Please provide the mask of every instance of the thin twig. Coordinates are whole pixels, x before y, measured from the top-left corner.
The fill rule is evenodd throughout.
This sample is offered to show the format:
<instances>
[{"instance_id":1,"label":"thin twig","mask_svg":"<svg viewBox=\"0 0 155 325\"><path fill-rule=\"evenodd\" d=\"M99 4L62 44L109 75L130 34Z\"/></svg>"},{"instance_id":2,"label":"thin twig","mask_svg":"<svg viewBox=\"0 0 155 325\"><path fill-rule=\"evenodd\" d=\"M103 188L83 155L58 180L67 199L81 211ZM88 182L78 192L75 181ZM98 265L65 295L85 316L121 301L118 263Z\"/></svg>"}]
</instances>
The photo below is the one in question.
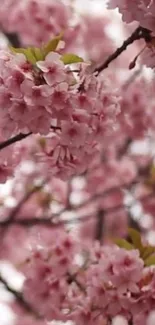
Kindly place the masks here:
<instances>
[{"instance_id":1,"label":"thin twig","mask_svg":"<svg viewBox=\"0 0 155 325\"><path fill-rule=\"evenodd\" d=\"M0 143L0 150L1 150L13 144L26 138L32 134L32 132L30 132L26 134L19 133L18 135L14 136L11 138L5 141Z\"/></svg>"},{"instance_id":2,"label":"thin twig","mask_svg":"<svg viewBox=\"0 0 155 325\"><path fill-rule=\"evenodd\" d=\"M31 196L41 190L44 185L46 184L47 180L47 179L43 181L40 185L32 187L32 189L27 192L20 201L11 212L9 216L10 223L15 217L16 217L22 207L31 197Z\"/></svg>"},{"instance_id":3,"label":"thin twig","mask_svg":"<svg viewBox=\"0 0 155 325\"><path fill-rule=\"evenodd\" d=\"M5 141L0 143L0 150L1 150L15 143L24 139L33 134L32 132L28 132L30 133L24 134L20 133L15 136L12 137ZM51 129L56 130L61 130L61 128L57 126L51 126Z\"/></svg>"},{"instance_id":4,"label":"thin twig","mask_svg":"<svg viewBox=\"0 0 155 325\"><path fill-rule=\"evenodd\" d=\"M71 204L71 200L72 188L72 177L70 177L70 179L68 181L67 187L68 185L67 192L67 196L66 205L66 209L70 210L72 206Z\"/></svg>"},{"instance_id":5,"label":"thin twig","mask_svg":"<svg viewBox=\"0 0 155 325\"><path fill-rule=\"evenodd\" d=\"M136 29L131 35L128 39L123 42L122 46L117 49L116 50L113 54L108 57L106 61L94 70L94 72L97 72L98 74L108 67L110 63L116 59L120 54L126 50L128 46L132 44L134 41L138 40L143 39L147 42L151 41L151 32L148 30L140 26L136 28Z\"/></svg>"},{"instance_id":6,"label":"thin twig","mask_svg":"<svg viewBox=\"0 0 155 325\"><path fill-rule=\"evenodd\" d=\"M7 290L9 292L14 296L19 304L29 313L31 313L31 314L39 319L42 317L37 313L39 312L34 311L34 310L31 306L24 298L22 294L11 287L3 277L0 273L0 281L4 286Z\"/></svg>"},{"instance_id":7,"label":"thin twig","mask_svg":"<svg viewBox=\"0 0 155 325\"><path fill-rule=\"evenodd\" d=\"M127 138L124 144L120 149L118 152L118 157L117 158L119 159L123 157L121 156L124 156L127 152L132 142L132 139L131 138Z\"/></svg>"},{"instance_id":8,"label":"thin twig","mask_svg":"<svg viewBox=\"0 0 155 325\"><path fill-rule=\"evenodd\" d=\"M105 191L100 192L95 194L79 204L70 206L70 210L65 207L58 212L51 215L45 222L53 222L53 224L56 224L57 220L61 215L67 211L77 211L87 206L87 204L91 203L102 197L103 198L110 194L119 190L121 191L129 189L133 186L139 184L139 180L134 180L130 183L124 183L119 186L117 186L110 188ZM37 219L38 223L38 225L41 221L39 220L46 220L43 218L39 218L41 219ZM8 220L6 220L2 222L7 224ZM1 222L0 224L1 226ZM20 223L20 220L19 221Z\"/></svg>"},{"instance_id":9,"label":"thin twig","mask_svg":"<svg viewBox=\"0 0 155 325\"><path fill-rule=\"evenodd\" d=\"M76 279L77 274L72 274L68 273L67 276L68 274L68 284L71 284L72 282L76 283L76 284L81 291L85 294L86 293L85 289L82 285L77 279L77 277Z\"/></svg>"},{"instance_id":10,"label":"thin twig","mask_svg":"<svg viewBox=\"0 0 155 325\"><path fill-rule=\"evenodd\" d=\"M8 219L0 222L0 227L6 227L10 225L19 225L25 227L29 227L42 225L55 228L56 227L60 227L58 226L74 223L83 222L89 220L94 215L90 216L86 215L86 216L79 217L71 219L64 219L56 221L53 221L53 218L30 218L30 217L22 219L16 219L12 220ZM100 227L101 225L101 219L105 216L107 215L123 209L128 210L133 206L133 204L137 203L135 198L135 200L130 205L124 204L120 204L104 209L104 213L100 214ZM155 194L154 192L152 192L147 195L145 195L139 198L137 198L137 201L140 201L144 203L144 202L150 198L154 198ZM81 205L77 205L79 206L73 208L72 211L76 211L81 208ZM101 233L99 234L99 232L96 237L100 238ZM102 197L104 197L105 191L103 194L102 192ZM94 197L91 197L91 203L92 201ZM60 211L59 217L61 216L61 212ZM98 225L98 232L99 230L99 223ZM67 210L66 208L65 213ZM103 228L103 223L102 226Z\"/></svg>"},{"instance_id":11,"label":"thin twig","mask_svg":"<svg viewBox=\"0 0 155 325\"><path fill-rule=\"evenodd\" d=\"M128 323L128 325L133 325L133 322L131 318Z\"/></svg>"},{"instance_id":12,"label":"thin twig","mask_svg":"<svg viewBox=\"0 0 155 325\"><path fill-rule=\"evenodd\" d=\"M40 185L36 186L35 186L30 190L29 190L12 210L8 217L6 221L6 226L4 227L2 227L0 234L0 242L2 242L7 231L9 226L12 224L16 223L16 219L15 219L17 215L20 211L20 210L26 202L30 199L32 195L36 193L46 184L47 180L46 178Z\"/></svg>"},{"instance_id":13,"label":"thin twig","mask_svg":"<svg viewBox=\"0 0 155 325\"><path fill-rule=\"evenodd\" d=\"M95 240L98 240L101 244L103 240L104 228L104 221L105 211L102 209L100 209L97 213L97 221L95 229Z\"/></svg>"}]
</instances>

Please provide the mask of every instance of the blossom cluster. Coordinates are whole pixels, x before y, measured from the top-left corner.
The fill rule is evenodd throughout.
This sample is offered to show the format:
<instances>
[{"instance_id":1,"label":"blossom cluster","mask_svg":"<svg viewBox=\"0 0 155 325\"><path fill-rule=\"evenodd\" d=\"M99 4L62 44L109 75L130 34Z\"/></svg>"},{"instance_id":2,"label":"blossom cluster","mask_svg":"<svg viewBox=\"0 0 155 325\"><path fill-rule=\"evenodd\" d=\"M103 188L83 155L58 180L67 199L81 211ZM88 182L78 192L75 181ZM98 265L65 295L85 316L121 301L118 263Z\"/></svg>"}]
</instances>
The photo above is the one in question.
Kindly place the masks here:
<instances>
[{"instance_id":1,"label":"blossom cluster","mask_svg":"<svg viewBox=\"0 0 155 325\"><path fill-rule=\"evenodd\" d=\"M126 251L128 250L114 246L110 246L104 247L95 245L87 251L87 258L83 266L79 267L72 256L76 257L77 252L75 247L77 245L70 236L65 239L65 232L61 231L60 238L57 233L57 238L50 246L44 247L40 250L33 251L32 256L25 264L23 268L26 278L23 290L25 299L30 302L36 311L49 320L53 319L61 321L71 320L78 324L85 324L85 322L100 324L104 322L107 324L108 320L119 314L125 317L128 321L132 320L134 325L145 324L150 311L154 308L154 290L155 282L154 269L144 266L144 261L140 258L138 250Z\"/></svg>"},{"instance_id":2,"label":"blossom cluster","mask_svg":"<svg viewBox=\"0 0 155 325\"><path fill-rule=\"evenodd\" d=\"M53 0L27 0L29 1L21 0L6 0L1 7L0 18L1 25L3 29L7 32L13 33L17 33L22 43L22 44L33 45L40 45L48 41L55 35L59 33L68 27L71 14L71 10L69 6L69 1L67 6L62 0L55 1ZM9 9L9 15L7 14Z\"/></svg>"},{"instance_id":3,"label":"blossom cluster","mask_svg":"<svg viewBox=\"0 0 155 325\"><path fill-rule=\"evenodd\" d=\"M115 325L114 318L119 315L125 318L124 325L150 325L148 318L151 311L155 309L155 248L149 245L154 244L155 214L154 194L155 188L155 173L154 160L155 123L154 112L155 104L154 91L155 87L154 71L142 68L143 61L149 67L155 67L154 52L154 1L144 0L110 0L109 8L118 7L123 16L123 20L128 23L136 21L143 27L151 31L151 44L144 39L134 43L125 51L127 43L131 44L133 28L138 24L124 26L114 13L105 9L97 16L93 13L81 13L75 10L78 1L60 0L4 0L0 15L0 23L3 33L11 39L12 33L16 33L22 45L34 46L26 48L7 47L0 51L0 184L8 181L0 190L0 281L16 299L9 304L15 314L14 325L47 325L54 321L63 322L70 321L78 325ZM20 292L13 289L1 267L6 263L19 272L25 280ZM136 239L137 246L128 242L128 227L134 227L142 233L142 239ZM142 49L143 53L134 71L129 70L132 66L131 62ZM110 35L113 21L118 28L114 33L120 40L113 39ZM115 51L118 43L126 37L127 41ZM122 245L114 245L114 237L123 237L118 240ZM62 42L61 32L66 43Z\"/></svg>"},{"instance_id":4,"label":"blossom cluster","mask_svg":"<svg viewBox=\"0 0 155 325\"><path fill-rule=\"evenodd\" d=\"M108 8L112 9L118 7L119 10L122 15L123 21L127 23L131 23L136 22L142 27L143 27L145 31L149 32L151 36L151 39L147 39L146 42L145 46L142 50L142 63L143 63L149 67L155 68L155 55L154 44L155 26L154 22L155 18L155 1L153 0L140 0L132 1L122 0L124 1L118 0L109 0Z\"/></svg>"},{"instance_id":5,"label":"blossom cluster","mask_svg":"<svg viewBox=\"0 0 155 325\"><path fill-rule=\"evenodd\" d=\"M130 1L126 0L110 0L109 3L109 8L113 8L118 7L123 16L123 20L128 23L130 23L134 21L136 21L142 26L150 30L154 33L155 31L154 19L155 17L155 1L153 0L134 0Z\"/></svg>"},{"instance_id":6,"label":"blossom cluster","mask_svg":"<svg viewBox=\"0 0 155 325\"><path fill-rule=\"evenodd\" d=\"M61 55L56 52L50 52L43 61L37 61L35 66L28 62L24 54L20 53L14 54L10 52L1 51L0 56L0 76L1 80L0 91L0 122L1 134L7 138L19 132L28 133L28 132L44 134L49 134L44 150L49 158L52 154L52 164L60 161L60 169L64 159L71 166L77 165L81 166L82 162L93 154L93 149L97 143L101 141L105 132L112 130L114 122L119 112L119 99L117 91L114 89L112 94L106 77L104 80L88 73L84 73L85 67L79 67L79 71L80 75L75 76L70 67L62 62ZM85 63L80 64L85 66Z\"/></svg>"},{"instance_id":7,"label":"blossom cluster","mask_svg":"<svg viewBox=\"0 0 155 325\"><path fill-rule=\"evenodd\" d=\"M57 0L59 1L51 0L27 0L29 1L21 0L4 0L0 15L0 21L2 32L9 34L15 33L20 44L26 46L40 46L46 43L53 37L61 32L64 32L65 48L70 51L75 51L79 54L83 54L87 58L93 62L98 64L104 60L114 49L113 41L107 31L109 26L111 26L113 17L107 16L107 11L104 7L99 17L94 13L81 13L76 10L76 4L74 1L66 0ZM114 20L116 19L118 24L118 18L114 16Z\"/></svg>"}]
</instances>

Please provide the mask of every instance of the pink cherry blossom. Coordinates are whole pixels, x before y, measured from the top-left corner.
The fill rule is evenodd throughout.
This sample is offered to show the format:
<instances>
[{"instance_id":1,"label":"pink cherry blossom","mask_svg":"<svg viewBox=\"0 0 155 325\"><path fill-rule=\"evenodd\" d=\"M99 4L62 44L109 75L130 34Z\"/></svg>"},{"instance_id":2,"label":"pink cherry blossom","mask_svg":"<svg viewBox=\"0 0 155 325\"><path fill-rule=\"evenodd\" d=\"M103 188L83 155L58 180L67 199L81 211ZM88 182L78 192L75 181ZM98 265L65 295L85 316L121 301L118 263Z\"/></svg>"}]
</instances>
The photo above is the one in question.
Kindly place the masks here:
<instances>
[{"instance_id":1,"label":"pink cherry blossom","mask_svg":"<svg viewBox=\"0 0 155 325\"><path fill-rule=\"evenodd\" d=\"M154 35L155 31L154 16L155 2L148 0L110 0L106 10L102 1L98 4L101 12L96 12L96 2L88 0L88 4L80 1L60 0L5 0L1 7L0 18L1 31L10 42L19 42L19 46L37 46L41 48L62 32L62 41L46 55L43 51L39 56L41 60L32 63L30 57L25 53L18 53L6 45L0 44L0 272L1 295L0 302L10 308L14 315L14 325L43 325L70 322L76 325L149 325L150 315L155 309L155 271L154 242L155 220L154 216L155 168L154 162L155 120ZM64 64L62 54L73 53L83 58L84 62L73 64ZM132 240L128 230L129 226L139 232ZM117 7L122 17L109 9ZM12 281L12 272L18 272L18 282L14 276ZM140 25L141 34L137 35L137 25ZM2 295L5 289L9 293L6 297Z\"/></svg>"},{"instance_id":2,"label":"pink cherry blossom","mask_svg":"<svg viewBox=\"0 0 155 325\"><path fill-rule=\"evenodd\" d=\"M60 55L54 52L53 53L51 52L46 56L45 61L39 61L38 60L37 65L39 68L43 73L44 78L46 81L48 85L53 86L58 83L65 81L66 76L65 78L64 66L60 59Z\"/></svg>"},{"instance_id":3,"label":"pink cherry blossom","mask_svg":"<svg viewBox=\"0 0 155 325\"><path fill-rule=\"evenodd\" d=\"M39 45L46 42L55 35L61 32L69 25L69 21L71 17L71 11L69 5L65 5L63 1L59 0L56 2L53 0L50 2L47 0L43 1L33 0L28 0L27 2L23 1L25 0L19 1L6 0L4 4L3 9L0 16L1 23L4 29L9 32L17 32L23 44L34 45ZM8 19L8 9L10 12L10 16Z\"/></svg>"},{"instance_id":4,"label":"pink cherry blossom","mask_svg":"<svg viewBox=\"0 0 155 325\"><path fill-rule=\"evenodd\" d=\"M77 147L77 148L84 144L85 140L86 142L87 133L89 130L89 129L87 125L83 123L71 122L64 122L66 121L62 122L62 135L61 142L63 145L67 145Z\"/></svg>"}]
</instances>

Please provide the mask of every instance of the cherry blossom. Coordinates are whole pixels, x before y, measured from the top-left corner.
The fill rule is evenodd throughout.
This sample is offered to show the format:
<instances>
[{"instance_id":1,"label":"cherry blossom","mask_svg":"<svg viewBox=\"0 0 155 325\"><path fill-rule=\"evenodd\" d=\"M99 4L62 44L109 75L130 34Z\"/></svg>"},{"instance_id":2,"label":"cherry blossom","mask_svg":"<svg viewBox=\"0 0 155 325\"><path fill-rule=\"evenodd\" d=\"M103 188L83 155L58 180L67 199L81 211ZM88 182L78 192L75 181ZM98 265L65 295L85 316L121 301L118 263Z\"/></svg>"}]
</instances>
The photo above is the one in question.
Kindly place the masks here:
<instances>
[{"instance_id":1,"label":"cherry blossom","mask_svg":"<svg viewBox=\"0 0 155 325\"><path fill-rule=\"evenodd\" d=\"M56 2L52 0L51 2L47 1L30 0L26 2L24 1L18 1L6 0L3 6L0 17L1 23L4 29L9 32L15 32L19 33L20 38L24 44L33 45L39 45L43 42L46 42L55 35L59 33L67 27L68 27L69 21L71 14L68 1L68 5L65 5L63 1L60 0ZM10 17L8 17L8 9L10 13Z\"/></svg>"},{"instance_id":2,"label":"cherry blossom","mask_svg":"<svg viewBox=\"0 0 155 325\"><path fill-rule=\"evenodd\" d=\"M154 1L145 0L141 1L111 0L105 9L103 2L98 3L88 0L88 5L79 1L49 0L4 0L0 15L1 30L9 44L0 45L0 282L3 291L7 291L7 299L1 294L0 302L8 306L14 315L14 325L44 325L71 322L78 325L118 325L153 325L153 313L155 309L155 238L154 206L155 177L154 144L155 140L154 95L155 86L154 69L155 64L154 55ZM110 9L118 8L120 15ZM18 282L12 272L18 274ZM101 8L98 14L95 8ZM85 13L81 10L85 6Z\"/></svg>"}]
</instances>

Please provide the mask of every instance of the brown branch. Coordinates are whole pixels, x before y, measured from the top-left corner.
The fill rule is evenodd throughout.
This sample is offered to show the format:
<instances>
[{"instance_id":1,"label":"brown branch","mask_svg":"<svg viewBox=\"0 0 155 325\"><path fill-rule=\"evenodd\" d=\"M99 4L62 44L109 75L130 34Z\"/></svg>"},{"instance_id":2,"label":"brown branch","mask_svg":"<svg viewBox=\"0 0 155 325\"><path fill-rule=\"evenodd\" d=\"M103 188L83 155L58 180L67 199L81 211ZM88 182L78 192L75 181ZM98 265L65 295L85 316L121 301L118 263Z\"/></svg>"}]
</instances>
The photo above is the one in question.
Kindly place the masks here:
<instances>
[{"instance_id":1,"label":"brown branch","mask_svg":"<svg viewBox=\"0 0 155 325\"><path fill-rule=\"evenodd\" d=\"M0 143L0 150L2 150L7 147L15 143L24 139L33 134L34 133L30 132L26 134L24 134L20 133L12 137L5 141ZM57 126L52 126L52 124L50 128L54 130L61 130L61 128Z\"/></svg>"},{"instance_id":2,"label":"brown branch","mask_svg":"<svg viewBox=\"0 0 155 325\"><path fill-rule=\"evenodd\" d=\"M116 158L121 159L122 157L123 156L127 153L129 148L130 148L130 146L132 143L132 139L131 138L127 138L124 144L120 149L118 152L118 157Z\"/></svg>"},{"instance_id":3,"label":"brown branch","mask_svg":"<svg viewBox=\"0 0 155 325\"><path fill-rule=\"evenodd\" d=\"M21 45L18 35L15 33L8 33L3 30L2 31L2 32L9 42L10 45L16 48L22 47L21 46Z\"/></svg>"},{"instance_id":4,"label":"brown branch","mask_svg":"<svg viewBox=\"0 0 155 325\"><path fill-rule=\"evenodd\" d=\"M4 286L8 292L9 292L15 297L17 301L23 309L29 313L30 313L38 319L42 318L41 317L38 313L39 312L34 311L34 310L31 306L24 298L22 294L11 287L3 277L0 273L0 281Z\"/></svg>"},{"instance_id":5,"label":"brown branch","mask_svg":"<svg viewBox=\"0 0 155 325\"><path fill-rule=\"evenodd\" d=\"M8 32L4 29L2 25L0 25L0 30L2 34L3 32L3 34L7 39L10 45L16 48L22 47L22 45L20 41L19 37L17 33L12 33Z\"/></svg>"},{"instance_id":6,"label":"brown branch","mask_svg":"<svg viewBox=\"0 0 155 325\"><path fill-rule=\"evenodd\" d=\"M42 225L55 228L60 226L63 225L80 222L83 222L90 219L92 217L87 215L85 216L79 217L71 219L55 220L54 222L55 217L60 217L62 213L66 212L67 211L77 211L82 208L86 205L88 204L88 199L77 206L72 207L72 209L68 210L69 209L65 208L58 213L52 215L54 216L51 217L46 219L46 218L41 217L40 219L38 218L29 218L31 217L20 219L16 219L10 220L10 217L6 220L0 222L0 227L4 228L13 225L19 225L23 227L42 226ZM133 200L132 204L129 205L125 204L121 204L123 203L108 208L104 210L104 214L100 215L100 228L101 226L101 217L104 218L104 216L110 214L123 209L128 210L133 206L133 204L139 201L143 201L143 204L147 199L155 197L155 193L153 192L152 192L146 195L145 195ZM89 198L89 203L90 203L97 199L105 196L110 193L110 191L106 191L106 192L99 193L99 196L95 195L93 197ZM111 191L112 193L112 190L116 190L116 188L112 188ZM99 230L99 223L98 225L98 232ZM117 186L117 190L119 189ZM99 236L99 234L95 237ZM102 225L103 227L103 222Z\"/></svg>"},{"instance_id":7,"label":"brown branch","mask_svg":"<svg viewBox=\"0 0 155 325\"><path fill-rule=\"evenodd\" d=\"M8 219L9 219L10 223L14 219L22 207L31 197L31 196L41 190L44 185L46 184L47 180L47 179L43 181L40 185L32 187L32 189L27 192L23 197L19 203L15 207L11 212Z\"/></svg>"},{"instance_id":8,"label":"brown branch","mask_svg":"<svg viewBox=\"0 0 155 325\"><path fill-rule=\"evenodd\" d=\"M115 187L107 189L107 190L102 192L96 193L92 196L90 197L86 200L82 202L78 205L74 205L70 206L70 208L65 207L58 212L51 215L48 219L42 218L37 218L29 219L31 218L25 219L14 219L14 224L18 224L28 226L38 224L42 224L53 225L53 226L58 224L57 220L61 215L67 211L77 211L87 206L87 204L91 203L102 197L102 198L105 197L110 194L121 189L121 191L126 190L124 189L129 189L133 186L139 183L139 180L134 180L130 183L125 183ZM4 220L5 221L0 222L0 226L6 226L12 224L12 223L9 217L8 219Z\"/></svg>"},{"instance_id":9,"label":"brown branch","mask_svg":"<svg viewBox=\"0 0 155 325\"><path fill-rule=\"evenodd\" d=\"M69 210L72 208L71 201L72 187L72 177L70 177L70 179L68 181L67 196L66 205L66 209Z\"/></svg>"},{"instance_id":10,"label":"brown branch","mask_svg":"<svg viewBox=\"0 0 155 325\"><path fill-rule=\"evenodd\" d=\"M20 211L20 210L25 203L30 199L32 195L36 193L46 184L47 180L46 178L40 185L32 187L32 189L27 192L15 207L16 208L13 208L6 221L6 225L0 230L2 230L0 234L0 241L2 241L8 229L9 225L16 223L16 222L15 218Z\"/></svg>"},{"instance_id":11,"label":"brown branch","mask_svg":"<svg viewBox=\"0 0 155 325\"><path fill-rule=\"evenodd\" d=\"M103 240L104 230L104 221L105 211L102 210L104 209L100 209L97 213L96 220L97 218L97 221L95 229L95 240L98 240L101 244Z\"/></svg>"},{"instance_id":12,"label":"brown branch","mask_svg":"<svg viewBox=\"0 0 155 325\"><path fill-rule=\"evenodd\" d=\"M134 41L138 40L143 39L147 42L151 41L151 32L147 29L143 28L140 26L136 28L136 29L131 35L128 39L123 42L122 46L117 49L116 50L113 54L108 57L106 61L94 70L94 72L97 72L98 74L108 67L110 63L116 59L120 54L126 50L128 46L132 44Z\"/></svg>"},{"instance_id":13,"label":"brown branch","mask_svg":"<svg viewBox=\"0 0 155 325\"><path fill-rule=\"evenodd\" d=\"M141 229L139 221L134 219L132 215L131 211L128 210L128 224L129 228L133 228L138 231L141 231ZM129 241L130 241L130 237L128 236L125 238Z\"/></svg>"},{"instance_id":14,"label":"brown branch","mask_svg":"<svg viewBox=\"0 0 155 325\"><path fill-rule=\"evenodd\" d=\"M51 125L50 128L50 129L54 130L58 131L57 130L61 131L61 127L57 126L55 126Z\"/></svg>"},{"instance_id":15,"label":"brown branch","mask_svg":"<svg viewBox=\"0 0 155 325\"><path fill-rule=\"evenodd\" d=\"M81 291L85 294L86 293L85 289L82 285L77 279L77 277L76 279L77 274L72 274L68 273L67 275L68 277L68 281L67 279L68 284L71 284L73 281Z\"/></svg>"},{"instance_id":16,"label":"brown branch","mask_svg":"<svg viewBox=\"0 0 155 325\"><path fill-rule=\"evenodd\" d=\"M30 133L24 134L20 133L17 135L5 141L0 143L0 150L2 150L7 147L15 143L24 139L32 134L32 132L28 132Z\"/></svg>"}]
</instances>

